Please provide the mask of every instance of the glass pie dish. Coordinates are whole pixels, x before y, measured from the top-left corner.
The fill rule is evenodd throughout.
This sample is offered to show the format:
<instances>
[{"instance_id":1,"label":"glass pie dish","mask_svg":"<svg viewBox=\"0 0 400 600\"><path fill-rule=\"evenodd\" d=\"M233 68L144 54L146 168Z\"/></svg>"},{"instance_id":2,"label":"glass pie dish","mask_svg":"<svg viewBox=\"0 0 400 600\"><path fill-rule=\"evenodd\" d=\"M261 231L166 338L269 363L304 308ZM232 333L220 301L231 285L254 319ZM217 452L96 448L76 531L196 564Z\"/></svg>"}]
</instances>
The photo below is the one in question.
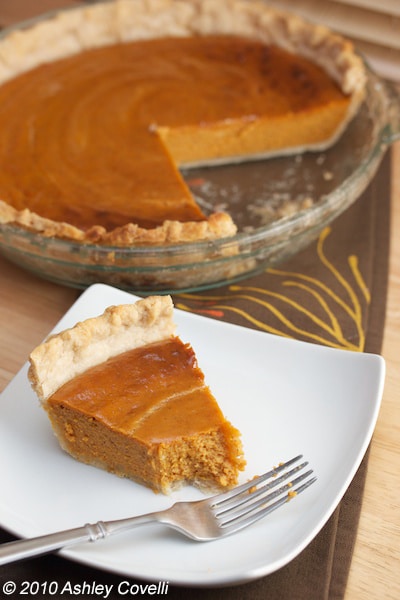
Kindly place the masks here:
<instances>
[{"instance_id":1,"label":"glass pie dish","mask_svg":"<svg viewBox=\"0 0 400 600\"><path fill-rule=\"evenodd\" d=\"M238 233L230 238L166 246L118 247L84 243L46 237L11 224L0 225L0 253L10 260L42 277L67 286L85 288L95 283L104 283L126 290L144 294L155 292L168 293L199 290L222 285L249 276L287 259L316 239L321 230L355 201L371 181L389 145L400 136L400 95L396 88L368 70L367 93L361 109L342 137L331 149L318 153L308 153L240 164L187 170L182 173L201 208L205 213L220 209L230 213L238 227Z\"/></svg>"}]
</instances>

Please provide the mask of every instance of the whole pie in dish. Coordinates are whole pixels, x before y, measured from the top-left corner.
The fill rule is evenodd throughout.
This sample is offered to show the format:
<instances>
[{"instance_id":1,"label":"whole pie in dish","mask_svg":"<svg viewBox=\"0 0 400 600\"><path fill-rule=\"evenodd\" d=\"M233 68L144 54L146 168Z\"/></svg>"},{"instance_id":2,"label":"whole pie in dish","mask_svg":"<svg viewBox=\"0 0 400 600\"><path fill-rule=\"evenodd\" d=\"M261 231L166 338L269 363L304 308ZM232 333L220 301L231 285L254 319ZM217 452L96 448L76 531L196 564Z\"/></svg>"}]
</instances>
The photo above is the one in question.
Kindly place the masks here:
<instances>
[{"instance_id":1,"label":"whole pie in dish","mask_svg":"<svg viewBox=\"0 0 400 600\"><path fill-rule=\"evenodd\" d=\"M257 1L233 0L212 1L202 0L116 0L61 12L25 29L11 32L0 43L0 223L14 223L50 236L111 245L158 245L228 237L236 234L236 226L229 214L216 210L206 211L197 204L178 168L258 159L283 154L328 148L337 140L362 103L365 83L364 67L349 42L324 27L310 24L293 15L278 12Z\"/></svg>"},{"instance_id":2,"label":"whole pie in dish","mask_svg":"<svg viewBox=\"0 0 400 600\"><path fill-rule=\"evenodd\" d=\"M168 296L150 296L135 303L110 307L100 316L79 323L74 327L51 337L31 352L29 378L48 415L61 446L76 459L137 481L165 494L185 481L202 487L220 489L233 486L245 464L239 431L226 420L205 381L192 348L175 335L172 299Z\"/></svg>"}]
</instances>

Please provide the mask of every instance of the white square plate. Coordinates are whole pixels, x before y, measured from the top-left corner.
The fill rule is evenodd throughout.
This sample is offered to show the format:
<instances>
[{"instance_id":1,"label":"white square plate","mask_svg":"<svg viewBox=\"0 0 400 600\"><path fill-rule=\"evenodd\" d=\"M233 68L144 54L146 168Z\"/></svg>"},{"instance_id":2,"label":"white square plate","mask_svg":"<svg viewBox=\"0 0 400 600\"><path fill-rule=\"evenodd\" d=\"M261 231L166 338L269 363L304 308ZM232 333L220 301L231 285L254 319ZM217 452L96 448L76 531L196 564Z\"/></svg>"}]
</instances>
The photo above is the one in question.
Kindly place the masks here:
<instances>
[{"instance_id":1,"label":"white square plate","mask_svg":"<svg viewBox=\"0 0 400 600\"><path fill-rule=\"evenodd\" d=\"M384 384L385 364L381 356L333 349L260 332L176 310L177 335L192 344L207 381L226 416L242 433L247 466L240 480L245 481L298 454L303 454L318 477L318 481L297 498L255 525L231 537L208 543L196 543L160 525L145 526L95 544L84 544L62 551L65 557L102 569L147 580L194 586L216 586L242 583L268 574L285 565L304 549L328 520L354 476L370 441L378 415ZM46 414L40 407L27 379L26 364L0 396L0 524L20 537L30 537L99 520L115 519L166 508L176 501L199 499L203 494L189 485L167 497L132 482L78 462L63 452L54 437ZM134 295L97 283L86 290L61 320L53 332L73 326L76 322L101 313L108 305L135 302Z\"/></svg>"}]
</instances>

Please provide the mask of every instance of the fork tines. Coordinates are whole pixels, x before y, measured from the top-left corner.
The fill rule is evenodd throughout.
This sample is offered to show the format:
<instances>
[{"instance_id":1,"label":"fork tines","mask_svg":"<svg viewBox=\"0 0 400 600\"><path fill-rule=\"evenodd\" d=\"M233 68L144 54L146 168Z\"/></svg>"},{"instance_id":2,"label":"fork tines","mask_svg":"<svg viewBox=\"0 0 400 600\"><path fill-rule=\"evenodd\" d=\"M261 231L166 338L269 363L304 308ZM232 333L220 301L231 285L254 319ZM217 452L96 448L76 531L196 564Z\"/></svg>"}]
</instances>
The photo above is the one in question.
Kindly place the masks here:
<instances>
[{"instance_id":1,"label":"fork tines","mask_svg":"<svg viewBox=\"0 0 400 600\"><path fill-rule=\"evenodd\" d=\"M301 473L308 464L307 460L295 466L292 466L303 458L301 454L292 459L275 467L268 472L249 481L215 498L212 508L220 521L220 527L225 529L231 527L236 531L260 519L301 493L316 481L316 476L310 477L313 472L311 468Z\"/></svg>"}]
</instances>

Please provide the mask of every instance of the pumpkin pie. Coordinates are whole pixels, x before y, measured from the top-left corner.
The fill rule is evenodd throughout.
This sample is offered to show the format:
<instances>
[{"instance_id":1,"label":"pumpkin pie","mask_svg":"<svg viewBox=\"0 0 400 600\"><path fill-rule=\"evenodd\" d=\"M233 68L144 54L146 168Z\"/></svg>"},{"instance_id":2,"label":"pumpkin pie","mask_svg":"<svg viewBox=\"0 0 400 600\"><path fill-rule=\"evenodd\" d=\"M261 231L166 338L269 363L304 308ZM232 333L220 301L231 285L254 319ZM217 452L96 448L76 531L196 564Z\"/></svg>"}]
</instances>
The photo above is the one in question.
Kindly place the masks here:
<instances>
[{"instance_id":1,"label":"pumpkin pie","mask_svg":"<svg viewBox=\"0 0 400 600\"><path fill-rule=\"evenodd\" d=\"M135 303L110 307L102 315L82 322L48 339L31 353L29 375L32 385L47 412L61 447L78 460L145 484L154 490L166 493L185 481L209 489L222 489L236 485L239 472L245 465L239 432L226 420L206 383L192 347L175 335L172 300L169 296L150 296Z\"/></svg>"},{"instance_id":2,"label":"pumpkin pie","mask_svg":"<svg viewBox=\"0 0 400 600\"><path fill-rule=\"evenodd\" d=\"M179 168L258 159L279 155L327 148L337 140L357 111L364 97L365 77L363 63L346 40L325 28L268 7L263 2L238 0L188 0L116 0L64 11L22 30L11 32L0 43L0 223L15 223L46 235L94 243L121 245L156 245L228 237L236 233L236 226L229 214L215 210L209 214L199 206L181 175Z\"/></svg>"}]
</instances>

